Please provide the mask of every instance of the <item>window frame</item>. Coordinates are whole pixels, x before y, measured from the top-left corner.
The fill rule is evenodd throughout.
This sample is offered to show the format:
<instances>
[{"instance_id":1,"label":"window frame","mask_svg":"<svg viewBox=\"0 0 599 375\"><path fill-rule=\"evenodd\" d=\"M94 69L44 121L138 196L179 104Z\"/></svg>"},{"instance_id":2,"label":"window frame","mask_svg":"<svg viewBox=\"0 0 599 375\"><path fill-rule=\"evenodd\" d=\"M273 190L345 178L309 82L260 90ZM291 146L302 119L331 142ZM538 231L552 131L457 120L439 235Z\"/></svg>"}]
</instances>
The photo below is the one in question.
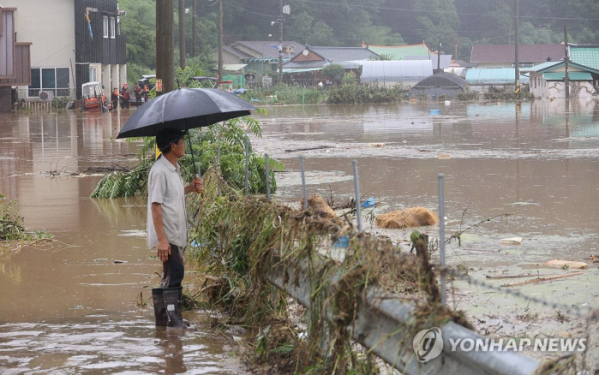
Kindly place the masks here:
<instances>
[{"instance_id":1,"label":"window frame","mask_svg":"<svg viewBox=\"0 0 599 375\"><path fill-rule=\"evenodd\" d=\"M103 38L107 39L109 36L109 24L108 17L109 16L105 15L103 17Z\"/></svg>"},{"instance_id":2,"label":"window frame","mask_svg":"<svg viewBox=\"0 0 599 375\"><path fill-rule=\"evenodd\" d=\"M115 17L110 17L110 39L115 39L116 37L116 21Z\"/></svg>"},{"instance_id":3,"label":"window frame","mask_svg":"<svg viewBox=\"0 0 599 375\"><path fill-rule=\"evenodd\" d=\"M37 71L39 74L39 87L34 87L29 84L27 91L27 98L33 98L38 97L41 91L50 91L54 93L54 97L71 97L71 72L70 68L60 67L33 67L30 69L30 73L33 77L33 71ZM44 70L54 70L54 76L53 81L54 83L54 87L44 87ZM68 87L58 87L58 69L64 69L68 70L67 77L66 75ZM32 81L33 84L33 78Z\"/></svg>"}]
</instances>

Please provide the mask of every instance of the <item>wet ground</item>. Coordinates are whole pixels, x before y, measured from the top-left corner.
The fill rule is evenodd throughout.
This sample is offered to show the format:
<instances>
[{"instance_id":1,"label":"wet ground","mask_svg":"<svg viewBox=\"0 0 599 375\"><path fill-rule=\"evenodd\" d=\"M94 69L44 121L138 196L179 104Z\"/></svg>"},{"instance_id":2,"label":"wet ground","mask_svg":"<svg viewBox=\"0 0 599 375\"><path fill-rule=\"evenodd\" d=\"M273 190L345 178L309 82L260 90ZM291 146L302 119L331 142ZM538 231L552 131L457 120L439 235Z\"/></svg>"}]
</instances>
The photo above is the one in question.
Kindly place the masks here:
<instances>
[{"instance_id":1,"label":"wet ground","mask_svg":"<svg viewBox=\"0 0 599 375\"><path fill-rule=\"evenodd\" d=\"M387 230L376 227L371 219L378 214L408 207L424 206L438 213L438 173L444 173L445 194L446 238L472 225L462 236L461 247L455 240L447 246L447 264L466 270L472 280L485 283L494 288L456 280L449 292L449 304L463 310L481 333L497 337L582 337L591 332L587 362L599 366L599 322L588 324L585 318L589 310L599 308L599 264L589 262L589 256L599 252L599 102L572 103L568 112L563 103L537 101L532 103L453 103L449 105L405 104L385 106L311 107L271 107L269 116L263 118L264 138L253 141L256 150L283 161L287 172L277 173L278 197L282 201L298 202L302 195L299 156L305 156L307 193L334 197L339 203L354 194L352 160L357 160L360 191L363 200L371 196L380 204L370 215L364 214L364 228L391 236L408 250L410 230ZM485 277L528 273L554 276L576 271L548 267L544 264L552 258L587 262L588 266L580 275L548 282L515 287L500 287L505 284L528 280L524 278L494 280ZM544 301L547 305L505 293L507 289ZM522 237L522 245L502 245L500 239ZM438 240L438 226L417 229ZM554 358L561 353L527 353L538 359ZM440 109L440 115L430 116L430 109ZM477 225L490 217L494 220Z\"/></svg>"},{"instance_id":2,"label":"wet ground","mask_svg":"<svg viewBox=\"0 0 599 375\"><path fill-rule=\"evenodd\" d=\"M0 309L0 374L173 374L240 374L243 370L231 354L230 341L201 325L209 319L205 313L189 314L185 317L197 323L198 330L180 334L155 330L151 306L140 307L141 302L149 302L150 288L158 285L161 266L154 256L154 252L146 249L144 234L146 216L145 201L138 199L93 200L88 198L102 176L74 175L96 167L123 166L135 161L136 145L114 140L120 128L131 113L87 114L63 111L55 114L43 113L0 115L0 192L11 198L18 198L20 212L28 228L47 231L55 236L55 242L26 247L13 245L0 247L0 281L2 285Z\"/></svg>"},{"instance_id":3,"label":"wet ground","mask_svg":"<svg viewBox=\"0 0 599 375\"><path fill-rule=\"evenodd\" d=\"M469 277L494 285L496 290L456 280L450 294L450 303L465 311L480 332L499 337L579 337L588 331L594 334L588 353L590 362L599 363L597 323L586 326L585 311L599 307L598 264L589 263L582 275L534 285L508 288L526 295L571 308L572 312L504 294L499 285L523 279L488 280L485 276L522 273L563 274L571 271L543 266L550 259L586 261L591 254L599 254L599 213L599 103L573 103L568 113L560 103L533 102L516 106L512 103L431 104L374 106L285 106L269 108L269 116L257 116L264 124L264 138L253 140L254 148L286 163L286 170L277 174L277 200L296 203L301 199L299 156L305 156L307 194L331 195L339 202L353 195L352 159L358 162L360 190L365 198L373 196L379 204L372 215L364 215L364 228L390 235L407 250L410 230L382 230L368 221L376 214L419 205L438 212L438 173L445 174L447 236L492 217L498 217L464 233L461 246L454 242L447 246L449 265L467 267ZM0 276L3 284L0 308L0 373L9 373L207 373L241 373L240 366L229 357L229 341L205 329L174 337L155 332L150 309L139 307L140 295L147 301L150 287L158 284L159 263L145 247L145 203L138 199L94 200L88 198L101 176L75 175L93 167L123 165L135 162L136 145L113 140L130 113L90 114L63 112L4 115L0 116L0 192L19 201L19 208L28 228L48 230L59 242L31 247L4 249L0 255ZM501 238L523 237L522 245L500 245ZM418 230L437 236L437 226ZM529 353L539 359L556 356L543 353ZM186 317L200 322L207 317L201 314ZM440 116L430 116L430 110L439 108Z\"/></svg>"}]
</instances>

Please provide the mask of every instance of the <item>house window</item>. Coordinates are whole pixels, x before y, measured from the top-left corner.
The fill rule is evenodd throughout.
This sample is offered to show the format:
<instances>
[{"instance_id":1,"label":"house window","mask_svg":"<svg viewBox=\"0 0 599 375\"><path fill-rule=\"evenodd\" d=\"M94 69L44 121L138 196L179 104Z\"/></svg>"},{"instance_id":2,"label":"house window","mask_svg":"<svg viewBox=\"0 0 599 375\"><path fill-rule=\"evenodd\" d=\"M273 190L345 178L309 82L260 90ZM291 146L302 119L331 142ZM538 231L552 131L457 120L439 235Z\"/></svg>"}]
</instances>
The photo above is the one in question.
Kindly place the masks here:
<instances>
[{"instance_id":1,"label":"house window","mask_svg":"<svg viewBox=\"0 0 599 375\"><path fill-rule=\"evenodd\" d=\"M110 37L111 39L115 39L116 25L115 19L116 18L112 17L110 19Z\"/></svg>"},{"instance_id":2,"label":"house window","mask_svg":"<svg viewBox=\"0 0 599 375\"><path fill-rule=\"evenodd\" d=\"M90 66L89 69L89 82L96 82L98 81L97 76L98 68L95 66Z\"/></svg>"},{"instance_id":3,"label":"house window","mask_svg":"<svg viewBox=\"0 0 599 375\"><path fill-rule=\"evenodd\" d=\"M41 91L51 92L56 97L70 97L70 68L31 68L31 85L29 86L28 95L30 97L38 97Z\"/></svg>"},{"instance_id":4,"label":"house window","mask_svg":"<svg viewBox=\"0 0 599 375\"><path fill-rule=\"evenodd\" d=\"M103 16L103 36L104 38L108 38L109 36L109 29L108 16Z\"/></svg>"}]
</instances>

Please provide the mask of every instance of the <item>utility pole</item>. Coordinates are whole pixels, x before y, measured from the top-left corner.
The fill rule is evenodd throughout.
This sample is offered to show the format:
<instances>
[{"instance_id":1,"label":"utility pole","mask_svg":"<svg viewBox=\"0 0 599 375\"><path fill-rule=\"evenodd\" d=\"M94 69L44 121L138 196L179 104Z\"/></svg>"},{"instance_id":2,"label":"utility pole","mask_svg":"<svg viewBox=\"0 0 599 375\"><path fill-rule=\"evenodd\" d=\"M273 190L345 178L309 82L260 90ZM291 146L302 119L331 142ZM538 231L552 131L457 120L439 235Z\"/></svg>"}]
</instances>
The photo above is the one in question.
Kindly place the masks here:
<instances>
[{"instance_id":1,"label":"utility pole","mask_svg":"<svg viewBox=\"0 0 599 375\"><path fill-rule=\"evenodd\" d=\"M569 60L568 47L567 27L564 23L564 38L565 54L564 58L565 66L565 75L564 79L565 89L565 95L566 103L568 106L569 100L569 86L568 65Z\"/></svg>"},{"instance_id":2,"label":"utility pole","mask_svg":"<svg viewBox=\"0 0 599 375\"><path fill-rule=\"evenodd\" d=\"M437 73L439 73L441 72L440 63L441 47L440 36L438 39L438 46L437 53L438 57L437 62L438 62L437 69Z\"/></svg>"},{"instance_id":3,"label":"utility pole","mask_svg":"<svg viewBox=\"0 0 599 375\"><path fill-rule=\"evenodd\" d=\"M282 52L283 46L283 0L280 0L280 17L279 22L280 26L280 30L279 47L278 46L279 54L279 85L283 83L282 77L283 55L283 50Z\"/></svg>"},{"instance_id":4,"label":"utility pole","mask_svg":"<svg viewBox=\"0 0 599 375\"><path fill-rule=\"evenodd\" d=\"M456 60L457 62L458 58L458 44L455 44L455 49L454 60Z\"/></svg>"},{"instance_id":5,"label":"utility pole","mask_svg":"<svg viewBox=\"0 0 599 375\"><path fill-rule=\"evenodd\" d=\"M223 82L223 13L222 0L217 0L219 1L218 28L219 26L218 39L218 70L219 82Z\"/></svg>"},{"instance_id":6,"label":"utility pole","mask_svg":"<svg viewBox=\"0 0 599 375\"><path fill-rule=\"evenodd\" d=\"M180 65L181 69L184 69L186 65L186 58L185 35L185 11L184 0L179 0L179 5L178 9L179 17L179 36L180 58Z\"/></svg>"},{"instance_id":7,"label":"utility pole","mask_svg":"<svg viewBox=\"0 0 599 375\"><path fill-rule=\"evenodd\" d=\"M162 86L162 91L157 90L156 94L159 95L172 91L174 87L174 35L173 31L174 21L174 8L173 0L161 0L156 2L156 80L161 80Z\"/></svg>"},{"instance_id":8,"label":"utility pole","mask_svg":"<svg viewBox=\"0 0 599 375\"><path fill-rule=\"evenodd\" d=\"M193 44L192 49L193 57L197 57L197 4L197 0L192 0L192 13L193 11L192 18L192 42Z\"/></svg>"},{"instance_id":9,"label":"utility pole","mask_svg":"<svg viewBox=\"0 0 599 375\"><path fill-rule=\"evenodd\" d=\"M514 42L515 50L515 94L519 94L520 90L519 69L519 0L515 0L515 38Z\"/></svg>"}]
</instances>

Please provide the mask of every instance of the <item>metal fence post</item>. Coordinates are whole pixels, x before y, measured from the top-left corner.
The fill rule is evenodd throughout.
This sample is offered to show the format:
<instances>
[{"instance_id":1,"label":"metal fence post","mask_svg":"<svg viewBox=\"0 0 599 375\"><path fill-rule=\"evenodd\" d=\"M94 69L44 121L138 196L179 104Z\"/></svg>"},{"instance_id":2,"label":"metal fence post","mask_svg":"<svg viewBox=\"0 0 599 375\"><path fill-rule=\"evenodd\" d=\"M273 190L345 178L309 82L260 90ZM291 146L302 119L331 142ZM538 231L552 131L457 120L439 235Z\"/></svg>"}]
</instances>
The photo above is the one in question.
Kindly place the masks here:
<instances>
[{"instance_id":1,"label":"metal fence post","mask_svg":"<svg viewBox=\"0 0 599 375\"><path fill-rule=\"evenodd\" d=\"M265 184L266 182L266 193L267 201L270 201L270 177L269 162L269 158L268 154L265 154L265 165L266 175L266 179Z\"/></svg>"},{"instance_id":2,"label":"metal fence post","mask_svg":"<svg viewBox=\"0 0 599 375\"><path fill-rule=\"evenodd\" d=\"M300 165L301 171L302 185L302 189L304 204L304 210L308 210L307 190L306 192L305 174L304 163L305 158L302 156L300 156Z\"/></svg>"},{"instance_id":3,"label":"metal fence post","mask_svg":"<svg viewBox=\"0 0 599 375\"><path fill-rule=\"evenodd\" d=\"M445 253L445 235L444 216L445 218L444 209L444 174L440 173L438 176L439 198L439 233L440 255L441 265L442 269L441 276L441 301L442 305L446 305L446 275L445 270L446 266Z\"/></svg>"},{"instance_id":4,"label":"metal fence post","mask_svg":"<svg viewBox=\"0 0 599 375\"><path fill-rule=\"evenodd\" d=\"M357 166L357 162L355 159L353 162L354 181L355 195L356 213L356 217L357 221L358 231L362 232L361 211L360 197L359 188L359 182Z\"/></svg>"},{"instance_id":5,"label":"metal fence post","mask_svg":"<svg viewBox=\"0 0 599 375\"><path fill-rule=\"evenodd\" d=\"M245 145L245 149L246 153L245 158L245 196L249 195L249 145L247 140L246 139Z\"/></svg>"}]
</instances>

